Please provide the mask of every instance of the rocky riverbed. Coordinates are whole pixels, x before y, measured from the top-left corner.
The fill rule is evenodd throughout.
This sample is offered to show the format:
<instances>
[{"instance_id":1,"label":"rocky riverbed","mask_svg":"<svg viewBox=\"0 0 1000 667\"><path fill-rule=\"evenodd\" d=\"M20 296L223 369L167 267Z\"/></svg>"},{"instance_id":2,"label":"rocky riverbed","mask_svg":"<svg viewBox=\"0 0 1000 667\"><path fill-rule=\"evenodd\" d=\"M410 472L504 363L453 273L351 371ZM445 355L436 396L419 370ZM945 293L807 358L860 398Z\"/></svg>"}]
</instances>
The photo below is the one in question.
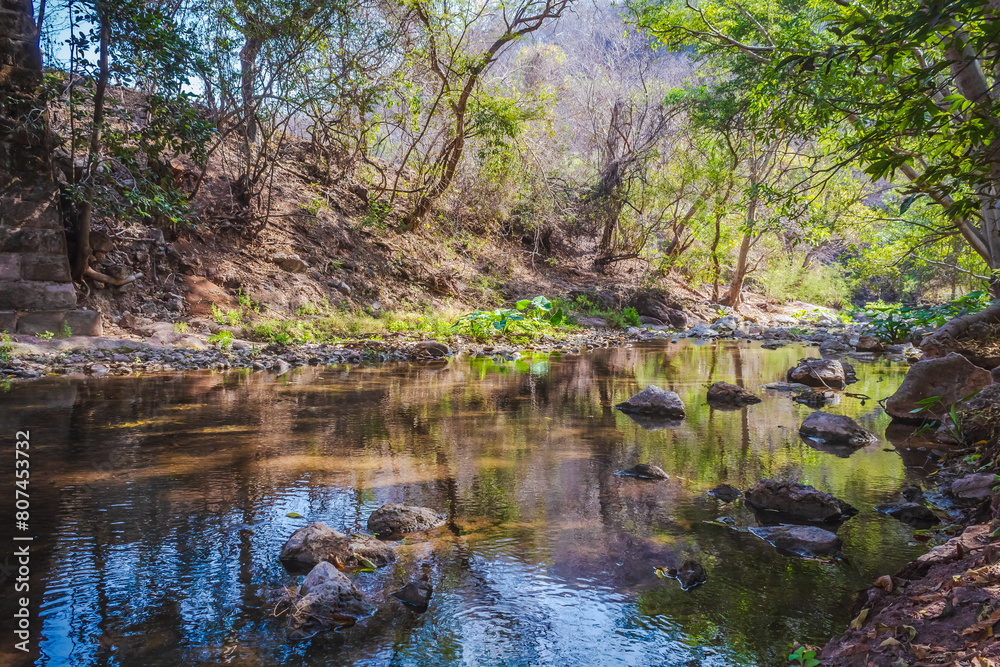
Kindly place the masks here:
<instances>
[{"instance_id":1,"label":"rocky riverbed","mask_svg":"<svg viewBox=\"0 0 1000 667\"><path fill-rule=\"evenodd\" d=\"M798 320L782 317L780 322L765 323L741 322L735 315L725 315L710 325L699 321L684 330L656 324L622 330L601 329L603 322L589 322L599 328L580 328L538 337L526 345L500 341L483 343L466 336L453 336L446 340L419 340L419 333L410 332L350 338L334 342L293 345L266 344L236 339L222 346L210 342L210 331L190 332L167 322L147 326L146 336L43 338L24 335L12 336L12 351L7 361L0 361L0 376L8 381L32 379L52 374L97 376L173 372L198 369L249 369L283 374L293 368L306 365L353 364L386 361L427 361L461 354L512 361L531 353L584 353L594 349L626 345L638 341L692 338L707 340L760 340L771 350L796 341L819 347L822 355L852 354L863 360L873 359L859 325L847 325L831 320ZM920 350L909 343L885 347L886 356L913 361L920 358Z\"/></svg>"}]
</instances>

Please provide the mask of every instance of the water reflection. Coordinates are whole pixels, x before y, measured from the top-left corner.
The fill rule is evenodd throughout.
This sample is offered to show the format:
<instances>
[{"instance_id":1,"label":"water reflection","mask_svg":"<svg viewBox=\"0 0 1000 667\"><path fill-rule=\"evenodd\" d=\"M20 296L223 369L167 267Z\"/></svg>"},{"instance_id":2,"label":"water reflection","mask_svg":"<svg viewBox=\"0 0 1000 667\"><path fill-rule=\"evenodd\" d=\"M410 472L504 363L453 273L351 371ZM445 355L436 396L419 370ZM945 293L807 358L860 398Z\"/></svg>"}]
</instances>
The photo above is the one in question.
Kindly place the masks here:
<instances>
[{"instance_id":1,"label":"water reflection","mask_svg":"<svg viewBox=\"0 0 1000 667\"><path fill-rule=\"evenodd\" d=\"M244 373L40 382L18 386L0 395L0 422L6 434L23 427L32 429L33 515L39 530L32 593L44 626L37 664L196 665L200 664L527 665L773 664L793 640L821 643L844 626L851 593L920 553L909 528L873 510L921 475L882 441L843 458L812 448L797 437L798 424L812 409L760 386L781 379L795 361L816 351L792 345L771 352L747 343L659 344L508 362L480 359L352 369L304 369L283 378ZM382 609L373 618L345 633L325 633L303 642L288 641L270 611L284 586L298 583L276 561L284 539L304 521L286 516L292 511L342 531L362 530L370 512L387 501L435 507L448 515L447 527L402 544L397 565L356 578ZM712 521L730 513L746 525L746 511L704 495L720 482L743 488L774 475L790 475L834 493L862 511L839 529L847 559L833 564L782 557L758 537ZM678 393L688 406L684 421L651 429L612 408L651 382ZM859 381L850 390L879 399L900 383L905 366L879 362L856 365ZM733 412L706 404L707 387L720 379L744 387L765 401ZM426 574L436 590L428 613L416 615L386 594ZM879 435L889 422L876 402L847 398L826 410L852 417ZM689 591L654 575L654 568L676 566L688 558L699 560L708 572L708 582ZM652 483L614 474L639 462L661 466L672 479ZM6 582L0 612L9 619L15 596Z\"/></svg>"}]
</instances>

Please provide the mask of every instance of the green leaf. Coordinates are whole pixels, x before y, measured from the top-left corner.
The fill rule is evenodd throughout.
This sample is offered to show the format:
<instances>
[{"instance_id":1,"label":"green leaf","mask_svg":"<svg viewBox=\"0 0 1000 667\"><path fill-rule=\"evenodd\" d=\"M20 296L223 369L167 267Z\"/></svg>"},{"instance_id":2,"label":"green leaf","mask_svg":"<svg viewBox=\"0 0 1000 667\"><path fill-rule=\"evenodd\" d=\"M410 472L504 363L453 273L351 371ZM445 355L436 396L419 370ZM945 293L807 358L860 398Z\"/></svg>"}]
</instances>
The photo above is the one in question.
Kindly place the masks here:
<instances>
[{"instance_id":1,"label":"green leaf","mask_svg":"<svg viewBox=\"0 0 1000 667\"><path fill-rule=\"evenodd\" d=\"M300 519L305 518L304 516L296 512L289 512L286 516L290 518Z\"/></svg>"}]
</instances>

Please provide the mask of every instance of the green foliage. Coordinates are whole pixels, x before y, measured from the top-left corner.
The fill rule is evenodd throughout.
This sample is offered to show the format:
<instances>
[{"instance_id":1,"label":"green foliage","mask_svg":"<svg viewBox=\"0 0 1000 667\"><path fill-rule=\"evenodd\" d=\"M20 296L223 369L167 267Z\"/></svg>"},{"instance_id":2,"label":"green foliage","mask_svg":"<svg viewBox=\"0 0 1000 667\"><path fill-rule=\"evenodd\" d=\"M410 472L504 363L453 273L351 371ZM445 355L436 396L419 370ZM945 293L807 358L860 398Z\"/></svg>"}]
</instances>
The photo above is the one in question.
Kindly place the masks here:
<instances>
[{"instance_id":1,"label":"green foliage","mask_svg":"<svg viewBox=\"0 0 1000 667\"><path fill-rule=\"evenodd\" d=\"M361 222L362 227L373 227L380 230L384 230L386 225L387 218L392 211L392 206L390 203L381 201L372 201L369 205L366 213Z\"/></svg>"},{"instance_id":2,"label":"green foliage","mask_svg":"<svg viewBox=\"0 0 1000 667\"><path fill-rule=\"evenodd\" d=\"M473 336L476 340L485 341L494 337L529 338L548 332L565 321L565 314L560 306L553 307L552 302L541 295L531 299L517 302L514 309L498 309L491 311L475 311L460 318L451 326L454 332Z\"/></svg>"},{"instance_id":3,"label":"green foliage","mask_svg":"<svg viewBox=\"0 0 1000 667\"><path fill-rule=\"evenodd\" d=\"M57 334L57 338L69 339L72 335L72 331L70 326L67 322L63 322L60 327L59 331Z\"/></svg>"},{"instance_id":4,"label":"green foliage","mask_svg":"<svg viewBox=\"0 0 1000 667\"><path fill-rule=\"evenodd\" d=\"M211 310L213 318L217 323L221 325L237 327L243 323L244 311L240 308L224 310L213 304Z\"/></svg>"},{"instance_id":5,"label":"green foliage","mask_svg":"<svg viewBox=\"0 0 1000 667\"><path fill-rule=\"evenodd\" d=\"M55 334L50 331L46 331L38 334L38 338L48 341L52 339Z\"/></svg>"},{"instance_id":6,"label":"green foliage","mask_svg":"<svg viewBox=\"0 0 1000 667\"><path fill-rule=\"evenodd\" d=\"M611 327L619 329L625 329L629 327L638 327L642 324L635 308L631 307L627 307L617 312L611 311L607 311L604 316L607 322Z\"/></svg>"},{"instance_id":7,"label":"green foliage","mask_svg":"<svg viewBox=\"0 0 1000 667\"><path fill-rule=\"evenodd\" d=\"M802 262L793 257L778 259L767 266L761 273L758 280L764 292L768 297L781 301L799 300L833 308L841 308L849 302L849 292L842 268L836 265L817 265L803 266Z\"/></svg>"},{"instance_id":8,"label":"green foliage","mask_svg":"<svg viewBox=\"0 0 1000 667\"><path fill-rule=\"evenodd\" d=\"M975 291L938 306L907 306L899 304L886 304L880 301L867 304L859 313L870 320L864 332L883 340L893 342L906 339L914 329L925 327L936 328L941 326L951 318L983 310L990 302L989 295L983 291Z\"/></svg>"},{"instance_id":9,"label":"green foliage","mask_svg":"<svg viewBox=\"0 0 1000 667\"><path fill-rule=\"evenodd\" d=\"M173 330L175 333L184 334L188 331L189 327L188 323L180 322L175 322L173 325Z\"/></svg>"},{"instance_id":10,"label":"green foliage","mask_svg":"<svg viewBox=\"0 0 1000 667\"><path fill-rule=\"evenodd\" d=\"M801 646L788 656L789 664L800 667L816 667L820 665L820 661L816 657L816 650L807 650Z\"/></svg>"},{"instance_id":11,"label":"green foliage","mask_svg":"<svg viewBox=\"0 0 1000 667\"><path fill-rule=\"evenodd\" d=\"M217 345L221 350L226 351L231 348L234 338L232 333L227 330L222 330L208 337L208 342L211 344Z\"/></svg>"},{"instance_id":12,"label":"green foliage","mask_svg":"<svg viewBox=\"0 0 1000 667\"><path fill-rule=\"evenodd\" d=\"M13 357L13 345L9 334L5 332L0 335L0 363L7 364L10 362Z\"/></svg>"}]
</instances>

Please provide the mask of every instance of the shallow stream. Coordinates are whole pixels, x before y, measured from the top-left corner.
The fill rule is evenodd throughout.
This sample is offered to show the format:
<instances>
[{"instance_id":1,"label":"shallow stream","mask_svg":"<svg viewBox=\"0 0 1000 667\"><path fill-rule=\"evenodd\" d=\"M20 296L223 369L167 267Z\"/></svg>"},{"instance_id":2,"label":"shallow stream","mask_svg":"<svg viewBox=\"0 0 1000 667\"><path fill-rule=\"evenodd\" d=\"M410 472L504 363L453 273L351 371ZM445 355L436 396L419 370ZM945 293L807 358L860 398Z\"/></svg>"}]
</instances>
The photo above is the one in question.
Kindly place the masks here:
<instances>
[{"instance_id":1,"label":"shallow stream","mask_svg":"<svg viewBox=\"0 0 1000 667\"><path fill-rule=\"evenodd\" d=\"M907 367L888 361L855 364L859 381L847 390L876 400L845 398L826 410L851 416L881 439L847 458L813 448L797 436L798 423L812 410L760 385L779 380L800 356L817 356L816 348L789 346L771 351L747 342L659 342L574 355L529 357L515 362L462 358L436 363L301 369L279 378L265 373L213 373L92 379L45 379L0 390L0 427L8 444L17 430L31 431L32 529L32 600L42 628L36 665L778 665L793 640L820 645L846 627L852 594L927 550L913 540L913 529L875 512L874 505L896 499L900 488L922 478L883 437L888 418L876 402L896 389ZM403 541L397 564L355 578L382 609L351 630L292 641L272 612L283 588L299 583L276 560L284 540L309 519L344 532L363 530L369 513L389 501L437 508L449 518L444 528ZM828 563L782 555L754 535L715 521L731 515L739 527L753 522L739 502L728 506L704 494L723 481L744 489L763 477L792 476L848 501L861 512L841 526L845 559ZM651 383L677 392L687 405L688 415L679 427L649 431L612 407ZM732 412L712 409L705 402L706 387L717 379L742 384L765 402ZM706 566L708 582L687 592L653 571L692 557ZM418 615L385 594L425 575L435 587L430 609ZM614 474L639 462L659 464L672 479L652 483ZM9 620L15 603L11 578L0 584L0 614Z\"/></svg>"}]
</instances>

